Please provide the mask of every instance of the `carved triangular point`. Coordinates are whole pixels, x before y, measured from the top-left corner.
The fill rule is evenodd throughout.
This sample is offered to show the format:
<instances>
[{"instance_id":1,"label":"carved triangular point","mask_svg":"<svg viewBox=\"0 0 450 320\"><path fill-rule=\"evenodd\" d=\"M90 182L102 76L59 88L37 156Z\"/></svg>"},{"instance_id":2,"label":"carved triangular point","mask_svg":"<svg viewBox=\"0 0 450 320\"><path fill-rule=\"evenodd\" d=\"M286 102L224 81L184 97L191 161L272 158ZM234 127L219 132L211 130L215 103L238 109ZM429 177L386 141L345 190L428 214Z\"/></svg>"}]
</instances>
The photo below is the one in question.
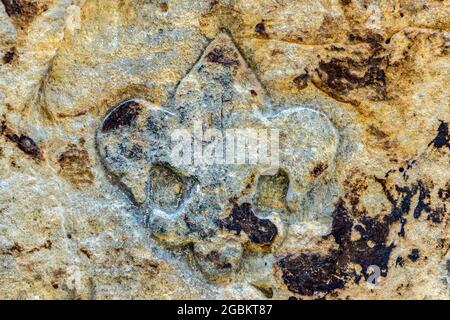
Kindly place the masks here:
<instances>
[{"instance_id":1,"label":"carved triangular point","mask_svg":"<svg viewBox=\"0 0 450 320\"><path fill-rule=\"evenodd\" d=\"M232 82L232 87L240 97L236 99L243 105L252 106L257 106L260 110L265 109L270 105L266 92L253 71L249 66L237 47L232 38L226 31L221 31L207 47L198 62L181 82L177 89L176 95L179 100L184 98L187 93L191 94L193 90L204 91L204 86L214 86L214 82Z\"/></svg>"}]
</instances>

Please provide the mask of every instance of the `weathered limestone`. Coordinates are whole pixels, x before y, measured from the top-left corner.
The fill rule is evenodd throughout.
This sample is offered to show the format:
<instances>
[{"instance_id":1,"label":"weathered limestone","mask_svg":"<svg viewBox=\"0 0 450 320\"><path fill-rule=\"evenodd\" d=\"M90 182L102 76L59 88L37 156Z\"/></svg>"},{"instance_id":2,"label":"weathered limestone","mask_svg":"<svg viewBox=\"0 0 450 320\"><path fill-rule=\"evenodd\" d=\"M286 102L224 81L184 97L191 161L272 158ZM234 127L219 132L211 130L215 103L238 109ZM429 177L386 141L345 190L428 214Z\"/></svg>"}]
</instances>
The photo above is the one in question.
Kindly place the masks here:
<instances>
[{"instance_id":1,"label":"weathered limestone","mask_svg":"<svg viewBox=\"0 0 450 320\"><path fill-rule=\"evenodd\" d=\"M450 298L449 279L450 110L447 84L449 80L449 4L445 1L381 1L347 0L299 1L85 0L1 0L0 13L0 298L45 299L259 298L396 299ZM247 157L240 151L227 158L227 141L250 138ZM178 153L188 140L193 154Z\"/></svg>"}]
</instances>

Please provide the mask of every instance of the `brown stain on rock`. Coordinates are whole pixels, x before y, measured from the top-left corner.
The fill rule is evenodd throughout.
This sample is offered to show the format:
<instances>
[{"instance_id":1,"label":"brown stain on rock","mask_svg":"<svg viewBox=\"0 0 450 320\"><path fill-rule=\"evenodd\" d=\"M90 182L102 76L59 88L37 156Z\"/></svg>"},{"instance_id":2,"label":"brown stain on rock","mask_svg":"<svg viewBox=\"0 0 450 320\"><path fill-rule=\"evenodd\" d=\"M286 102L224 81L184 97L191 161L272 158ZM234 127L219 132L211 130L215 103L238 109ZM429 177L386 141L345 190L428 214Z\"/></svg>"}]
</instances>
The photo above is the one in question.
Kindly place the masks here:
<instances>
[{"instance_id":1,"label":"brown stain on rock","mask_svg":"<svg viewBox=\"0 0 450 320\"><path fill-rule=\"evenodd\" d=\"M265 25L263 21L259 23L255 26L255 32L262 36L262 37L267 38L269 37L268 33L267 33Z\"/></svg>"},{"instance_id":2,"label":"brown stain on rock","mask_svg":"<svg viewBox=\"0 0 450 320\"><path fill-rule=\"evenodd\" d=\"M373 136L380 140L386 139L390 136L387 134L382 130L373 125L370 125L368 129L368 133L369 133Z\"/></svg>"},{"instance_id":3,"label":"brown stain on rock","mask_svg":"<svg viewBox=\"0 0 450 320\"><path fill-rule=\"evenodd\" d=\"M206 56L207 61L225 66L226 67L238 67L240 64L239 58L237 52L232 48L227 47L229 46L224 45L223 46L219 46L212 49Z\"/></svg>"},{"instance_id":4,"label":"brown stain on rock","mask_svg":"<svg viewBox=\"0 0 450 320\"><path fill-rule=\"evenodd\" d=\"M212 250L212 251L205 255L203 255L199 254L199 257L204 259L208 261L214 265L217 269L231 269L232 267L231 263L228 262L223 260L220 253L216 250Z\"/></svg>"},{"instance_id":5,"label":"brown stain on rock","mask_svg":"<svg viewBox=\"0 0 450 320\"><path fill-rule=\"evenodd\" d=\"M408 254L408 258L413 262L416 262L420 257L420 253L419 249L415 248L413 249L412 249L409 255Z\"/></svg>"},{"instance_id":6,"label":"brown stain on rock","mask_svg":"<svg viewBox=\"0 0 450 320\"><path fill-rule=\"evenodd\" d=\"M6 13L10 16L19 27L24 28L28 26L35 18L44 12L48 10L50 6L53 2L53 0L1 0L5 8Z\"/></svg>"},{"instance_id":7,"label":"brown stain on rock","mask_svg":"<svg viewBox=\"0 0 450 320\"><path fill-rule=\"evenodd\" d=\"M102 128L102 132L106 133L112 131L117 130L124 127L129 127L134 124L137 117L142 109L142 107L137 101L130 100L120 104L114 109L111 112L106 118L103 123Z\"/></svg>"},{"instance_id":8,"label":"brown stain on rock","mask_svg":"<svg viewBox=\"0 0 450 320\"><path fill-rule=\"evenodd\" d=\"M396 90L395 85L398 80L392 79L392 74L393 70L389 69L392 52L393 50L385 47L385 40L382 35L375 33L368 32L364 34L350 33L345 41L349 43L339 46L330 46L324 54L317 55L317 60L313 66L309 66L310 70L315 70L310 75L312 84L320 90L332 98L338 101L351 104L357 108L358 112L364 112L360 106L372 101L386 101L394 99Z\"/></svg>"},{"instance_id":9,"label":"brown stain on rock","mask_svg":"<svg viewBox=\"0 0 450 320\"><path fill-rule=\"evenodd\" d=\"M19 243L15 242L14 243L13 245L9 247L4 250L0 251L1 254L6 255L13 255L18 253L19 254L23 252L24 250L24 249Z\"/></svg>"},{"instance_id":10,"label":"brown stain on rock","mask_svg":"<svg viewBox=\"0 0 450 320\"><path fill-rule=\"evenodd\" d=\"M391 203L392 207L390 214L385 216L384 220L390 224L400 220L402 229L400 230L399 234L403 233L403 229L406 219L402 217L412 210L414 219L419 219L423 213L427 214L427 220L437 224L442 223L447 211L445 202L441 207L438 203L432 204L431 199L435 188L434 183L430 182L426 183L419 179L406 185L401 185L395 184L391 186L388 185L387 180L384 179L374 178L382 187L387 200ZM413 198L418 195L416 203L413 203ZM439 188L436 193L439 195ZM405 171L403 176L407 176Z\"/></svg>"},{"instance_id":11,"label":"brown stain on rock","mask_svg":"<svg viewBox=\"0 0 450 320\"><path fill-rule=\"evenodd\" d=\"M53 245L52 241L48 240L43 243L43 244L28 251L27 252L27 253L32 254L40 251L44 249L51 250Z\"/></svg>"},{"instance_id":12,"label":"brown stain on rock","mask_svg":"<svg viewBox=\"0 0 450 320\"><path fill-rule=\"evenodd\" d=\"M387 98L386 77L383 66L385 59L373 56L366 59L358 60L351 57L339 58L332 58L328 61L320 61L318 69L316 71L320 78L327 87L335 93L341 95L346 95L352 90L364 88L370 88L374 94L370 99L375 101L380 100L384 100Z\"/></svg>"},{"instance_id":13,"label":"brown stain on rock","mask_svg":"<svg viewBox=\"0 0 450 320\"><path fill-rule=\"evenodd\" d=\"M435 138L430 142L429 146L433 146L434 148L439 149L445 147L449 148L450 150L450 136L449 131L448 122L442 121L440 121L440 124L438 128L438 132Z\"/></svg>"},{"instance_id":14,"label":"brown stain on rock","mask_svg":"<svg viewBox=\"0 0 450 320\"><path fill-rule=\"evenodd\" d=\"M0 134L6 137L10 141L16 144L17 147L26 154L33 158L37 160L42 160L42 154L40 148L33 139L28 136L24 134L17 134L11 129L7 125L5 119L0 125Z\"/></svg>"},{"instance_id":15,"label":"brown stain on rock","mask_svg":"<svg viewBox=\"0 0 450 320\"><path fill-rule=\"evenodd\" d=\"M325 255L314 253L302 253L296 256L289 255L279 260L276 265L281 268L283 281L289 290L298 294L311 296L317 293L330 293L345 286L347 282L352 281L358 284L363 276L366 280L370 275L368 271L369 266L375 265L380 268L381 276L387 276L389 258L394 246L393 242L387 246L386 242L389 232L389 224L382 220L365 216L364 214L358 218L352 218L353 213L347 206L344 199L340 199L336 205L332 216L333 220L331 233L326 238L332 236L338 245L338 249L331 250ZM361 234L360 239L353 241L351 236L353 229ZM352 267L353 263L359 265L362 273L358 274Z\"/></svg>"},{"instance_id":16,"label":"brown stain on rock","mask_svg":"<svg viewBox=\"0 0 450 320\"><path fill-rule=\"evenodd\" d=\"M438 194L439 198L443 200L444 201L448 201L450 198L450 181L448 182L447 182L445 187L439 189Z\"/></svg>"},{"instance_id":17,"label":"brown stain on rock","mask_svg":"<svg viewBox=\"0 0 450 320\"><path fill-rule=\"evenodd\" d=\"M328 168L328 164L324 163L318 163L318 164L314 166L310 173L314 178L316 178L322 175Z\"/></svg>"},{"instance_id":18,"label":"brown stain on rock","mask_svg":"<svg viewBox=\"0 0 450 320\"><path fill-rule=\"evenodd\" d=\"M308 85L308 81L310 77L308 71L305 70L305 73L302 74L298 76L293 79L293 82L298 89L301 90L305 89Z\"/></svg>"},{"instance_id":19,"label":"brown stain on rock","mask_svg":"<svg viewBox=\"0 0 450 320\"><path fill-rule=\"evenodd\" d=\"M85 255L88 259L90 259L92 255L90 251L87 248L83 247L78 250Z\"/></svg>"},{"instance_id":20,"label":"brown stain on rock","mask_svg":"<svg viewBox=\"0 0 450 320\"><path fill-rule=\"evenodd\" d=\"M16 59L17 55L17 51L16 47L12 47L5 53L2 59L3 63L6 64L10 64Z\"/></svg>"},{"instance_id":21,"label":"brown stain on rock","mask_svg":"<svg viewBox=\"0 0 450 320\"><path fill-rule=\"evenodd\" d=\"M278 266L283 270L282 278L290 291L303 295L312 295L317 292L323 292L328 293L343 287L345 283L342 277L340 267L333 254L327 256L323 256L315 253L311 254L302 253L298 256L288 256L282 259L278 262Z\"/></svg>"},{"instance_id":22,"label":"brown stain on rock","mask_svg":"<svg viewBox=\"0 0 450 320\"><path fill-rule=\"evenodd\" d=\"M59 174L69 181L73 186L80 187L90 185L94 182L94 175L91 170L90 165L90 160L88 152L84 149L73 144L69 144L66 150L59 157L58 162L60 166Z\"/></svg>"},{"instance_id":23,"label":"brown stain on rock","mask_svg":"<svg viewBox=\"0 0 450 320\"><path fill-rule=\"evenodd\" d=\"M25 135L20 135L17 141L15 141L19 148L21 150L34 158L39 158L41 155L40 149L33 139ZM14 137L17 138L17 136Z\"/></svg>"},{"instance_id":24,"label":"brown stain on rock","mask_svg":"<svg viewBox=\"0 0 450 320\"><path fill-rule=\"evenodd\" d=\"M248 203L243 203L242 205L234 204L231 215L223 220L219 221L219 226L231 231L235 231L238 236L242 231L246 234L252 243L263 246L270 246L274 241L278 233L277 227L268 219L261 219L256 216L250 204Z\"/></svg>"},{"instance_id":25,"label":"brown stain on rock","mask_svg":"<svg viewBox=\"0 0 450 320\"><path fill-rule=\"evenodd\" d=\"M281 270L281 277L289 290L302 295L328 294L338 289L344 288L347 283L352 282L359 283L363 277L367 280L369 276L369 267L375 265L380 268L381 276L386 277L390 257L395 245L389 237L393 228L399 227L398 236L404 236L407 220L404 216L411 214L417 220L424 212L428 214L427 219L433 223L440 223L444 220L446 215L445 208L431 203L432 183L426 184L420 180L402 186L397 184L388 185L388 180L369 177L360 172L352 172L345 182L345 195L336 203L332 222L331 233L325 239L333 238L338 247L330 249L327 254L309 253L301 253L297 255L289 254L278 260L277 265ZM362 204L361 198L368 187L374 183L380 184L387 201L391 205L390 212L371 217ZM417 260L418 253L413 248L410 259ZM357 265L362 269L360 274L353 266ZM356 232L360 235L356 240L352 235ZM413 169L409 164L403 171ZM400 265L404 262L400 259L396 265ZM390 169L386 176L395 171ZM437 188L437 193L442 189Z\"/></svg>"},{"instance_id":26,"label":"brown stain on rock","mask_svg":"<svg viewBox=\"0 0 450 320\"><path fill-rule=\"evenodd\" d=\"M22 253L29 254L33 254L40 251L44 249L51 250L53 245L52 241L47 239L44 243L38 246L33 248L26 251L24 250L26 249L16 242L15 241L13 245L0 253L7 255L22 254Z\"/></svg>"}]
</instances>

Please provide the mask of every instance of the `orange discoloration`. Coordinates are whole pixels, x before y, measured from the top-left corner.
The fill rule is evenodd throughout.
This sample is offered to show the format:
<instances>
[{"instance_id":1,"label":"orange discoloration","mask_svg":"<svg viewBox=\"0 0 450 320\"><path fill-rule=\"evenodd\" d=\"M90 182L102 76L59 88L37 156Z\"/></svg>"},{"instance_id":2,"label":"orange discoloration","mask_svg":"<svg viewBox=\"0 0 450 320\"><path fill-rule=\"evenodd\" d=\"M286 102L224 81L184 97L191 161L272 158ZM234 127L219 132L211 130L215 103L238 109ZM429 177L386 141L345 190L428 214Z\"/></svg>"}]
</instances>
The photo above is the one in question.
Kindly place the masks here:
<instances>
[{"instance_id":1,"label":"orange discoloration","mask_svg":"<svg viewBox=\"0 0 450 320\"><path fill-rule=\"evenodd\" d=\"M65 178L73 185L77 187L85 186L90 185L94 182L95 177L91 170L90 165L90 158L88 152L84 149L72 144L70 144L64 153L61 154L58 161L60 165L59 173Z\"/></svg>"}]
</instances>

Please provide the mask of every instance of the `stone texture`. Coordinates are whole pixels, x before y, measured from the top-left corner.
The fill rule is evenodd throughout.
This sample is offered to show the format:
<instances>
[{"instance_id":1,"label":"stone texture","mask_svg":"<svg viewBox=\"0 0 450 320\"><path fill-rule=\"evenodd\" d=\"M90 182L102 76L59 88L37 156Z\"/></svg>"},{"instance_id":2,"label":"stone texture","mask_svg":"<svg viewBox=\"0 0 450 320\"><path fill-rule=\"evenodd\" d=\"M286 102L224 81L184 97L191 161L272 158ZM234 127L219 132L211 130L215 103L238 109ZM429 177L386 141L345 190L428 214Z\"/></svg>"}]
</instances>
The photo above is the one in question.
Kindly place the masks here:
<instances>
[{"instance_id":1,"label":"stone texture","mask_svg":"<svg viewBox=\"0 0 450 320\"><path fill-rule=\"evenodd\" d=\"M0 297L28 299L108 299L239 298L414 299L450 299L449 250L450 163L449 54L450 5L447 1L324 0L320 1L225 1L159 0L151 1L53 0L1 0L0 9ZM174 163L169 156L173 146L170 137L174 129L193 128L199 120L208 129L278 129L280 133L280 168L263 165L213 165ZM379 267L379 285L369 287L374 266Z\"/></svg>"}]
</instances>

